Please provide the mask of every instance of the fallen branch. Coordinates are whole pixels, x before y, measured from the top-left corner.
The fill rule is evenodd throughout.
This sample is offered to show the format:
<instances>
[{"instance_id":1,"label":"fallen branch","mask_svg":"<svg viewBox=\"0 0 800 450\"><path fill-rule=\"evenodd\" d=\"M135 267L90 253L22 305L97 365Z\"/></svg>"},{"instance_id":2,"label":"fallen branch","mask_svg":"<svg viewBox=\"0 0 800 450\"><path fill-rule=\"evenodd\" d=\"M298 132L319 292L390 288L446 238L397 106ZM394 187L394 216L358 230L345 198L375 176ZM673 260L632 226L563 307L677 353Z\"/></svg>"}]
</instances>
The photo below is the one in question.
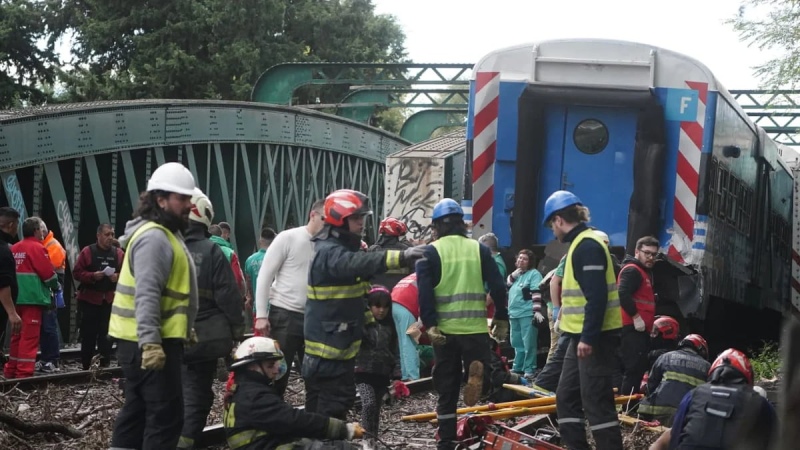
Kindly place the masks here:
<instances>
[{"instance_id":1,"label":"fallen branch","mask_svg":"<svg viewBox=\"0 0 800 450\"><path fill-rule=\"evenodd\" d=\"M75 420L81 420L97 412L105 410L111 409L118 406L115 404L104 404L91 409L78 412L74 415Z\"/></svg>"},{"instance_id":2,"label":"fallen branch","mask_svg":"<svg viewBox=\"0 0 800 450\"><path fill-rule=\"evenodd\" d=\"M24 422L13 415L0 410L0 423L4 423L26 434L33 434L47 432L63 434L73 438L81 438L84 433L72 427L56 422L50 422L28 423Z\"/></svg>"}]
</instances>

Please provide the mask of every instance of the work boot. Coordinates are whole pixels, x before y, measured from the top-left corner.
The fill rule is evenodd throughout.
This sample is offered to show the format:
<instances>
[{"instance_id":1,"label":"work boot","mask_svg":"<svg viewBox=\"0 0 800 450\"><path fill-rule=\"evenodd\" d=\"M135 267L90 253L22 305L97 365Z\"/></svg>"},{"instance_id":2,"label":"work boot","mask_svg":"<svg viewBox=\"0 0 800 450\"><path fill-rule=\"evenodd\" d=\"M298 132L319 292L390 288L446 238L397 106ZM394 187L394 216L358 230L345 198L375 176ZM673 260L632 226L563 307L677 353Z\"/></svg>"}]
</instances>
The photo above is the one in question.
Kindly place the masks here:
<instances>
[{"instance_id":1,"label":"work boot","mask_svg":"<svg viewBox=\"0 0 800 450\"><path fill-rule=\"evenodd\" d=\"M484 373L483 365L481 361L475 360L469 365L469 374L467 384L464 390L463 398L466 406L473 406L478 403L482 392Z\"/></svg>"}]
</instances>

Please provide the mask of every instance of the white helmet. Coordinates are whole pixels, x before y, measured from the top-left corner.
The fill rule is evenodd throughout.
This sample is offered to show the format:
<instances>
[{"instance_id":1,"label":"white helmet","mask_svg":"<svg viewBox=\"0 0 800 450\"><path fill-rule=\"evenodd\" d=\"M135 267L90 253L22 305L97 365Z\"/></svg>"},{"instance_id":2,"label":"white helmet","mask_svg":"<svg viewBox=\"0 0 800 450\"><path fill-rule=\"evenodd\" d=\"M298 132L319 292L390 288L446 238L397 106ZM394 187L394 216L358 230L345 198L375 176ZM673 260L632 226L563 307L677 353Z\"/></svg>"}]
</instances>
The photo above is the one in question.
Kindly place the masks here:
<instances>
[{"instance_id":1,"label":"white helmet","mask_svg":"<svg viewBox=\"0 0 800 450\"><path fill-rule=\"evenodd\" d=\"M279 379L285 375L287 371L287 366L282 352L277 342L270 338L258 336L249 338L242 342L237 348L233 356L234 361L231 365L231 369L234 369L245 366L253 362L262 361L279 360L280 366L278 374L275 379Z\"/></svg>"},{"instance_id":2,"label":"white helmet","mask_svg":"<svg viewBox=\"0 0 800 450\"><path fill-rule=\"evenodd\" d=\"M213 205L208 198L199 188L195 188L191 201L192 204L189 215L189 219L202 224L208 228L212 223L214 215Z\"/></svg>"},{"instance_id":3,"label":"white helmet","mask_svg":"<svg viewBox=\"0 0 800 450\"><path fill-rule=\"evenodd\" d=\"M610 244L610 240L608 235L604 232L600 230L596 229L592 230L594 231L595 235L599 237L604 243L608 245Z\"/></svg>"},{"instance_id":4,"label":"white helmet","mask_svg":"<svg viewBox=\"0 0 800 450\"><path fill-rule=\"evenodd\" d=\"M149 180L147 186L147 191L159 190L169 192L190 196L194 194L195 182L193 175L186 167L179 163L175 162L169 162L160 166L154 171Z\"/></svg>"}]
</instances>

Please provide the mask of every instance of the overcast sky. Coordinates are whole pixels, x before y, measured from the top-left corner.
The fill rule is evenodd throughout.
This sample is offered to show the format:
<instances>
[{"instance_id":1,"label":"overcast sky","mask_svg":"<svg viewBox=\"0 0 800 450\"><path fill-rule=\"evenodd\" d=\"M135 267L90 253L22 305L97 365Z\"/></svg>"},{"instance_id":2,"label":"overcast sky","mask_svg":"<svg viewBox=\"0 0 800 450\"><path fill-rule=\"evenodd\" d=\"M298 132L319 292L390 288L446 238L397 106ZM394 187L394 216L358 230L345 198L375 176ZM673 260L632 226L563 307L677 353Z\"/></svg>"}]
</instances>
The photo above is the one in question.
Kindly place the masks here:
<instances>
[{"instance_id":1,"label":"overcast sky","mask_svg":"<svg viewBox=\"0 0 800 450\"><path fill-rule=\"evenodd\" d=\"M410 57L416 63L475 63L484 55L496 49L528 42L559 38L598 38L627 40L651 44L689 55L706 64L727 89L754 89L760 86L751 68L766 61L767 55L755 48L748 47L724 21L737 13L741 0L674 0L668 1L622 0L374 0L377 13L394 15L406 33L406 47Z\"/></svg>"}]
</instances>

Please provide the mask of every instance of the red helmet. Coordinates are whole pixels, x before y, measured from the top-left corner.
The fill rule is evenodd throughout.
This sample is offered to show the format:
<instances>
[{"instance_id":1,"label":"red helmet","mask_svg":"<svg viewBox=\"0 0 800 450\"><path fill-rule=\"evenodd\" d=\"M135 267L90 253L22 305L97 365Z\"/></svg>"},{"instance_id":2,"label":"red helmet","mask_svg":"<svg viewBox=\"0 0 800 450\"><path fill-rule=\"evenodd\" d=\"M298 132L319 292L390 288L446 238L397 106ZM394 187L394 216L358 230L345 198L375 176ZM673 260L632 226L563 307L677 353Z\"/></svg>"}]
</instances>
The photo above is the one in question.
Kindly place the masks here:
<instances>
[{"instance_id":1,"label":"red helmet","mask_svg":"<svg viewBox=\"0 0 800 450\"><path fill-rule=\"evenodd\" d=\"M703 337L698 334L690 334L682 339L679 344L677 348L682 348L687 347L692 349L705 359L709 358L708 357L708 346L706 341Z\"/></svg>"},{"instance_id":2,"label":"red helmet","mask_svg":"<svg viewBox=\"0 0 800 450\"><path fill-rule=\"evenodd\" d=\"M357 191L345 189L341 189L333 192L326 197L324 204L324 221L329 224L336 227L343 227L346 218L355 215L365 215L372 214L369 199L362 193Z\"/></svg>"},{"instance_id":3,"label":"red helmet","mask_svg":"<svg viewBox=\"0 0 800 450\"><path fill-rule=\"evenodd\" d=\"M734 348L729 348L718 355L718 356L712 364L708 373L709 377L717 370L728 366L734 368L744 376L749 384L753 385L753 371L750 361L744 353Z\"/></svg>"},{"instance_id":4,"label":"red helmet","mask_svg":"<svg viewBox=\"0 0 800 450\"><path fill-rule=\"evenodd\" d=\"M657 316L652 329L651 336L653 339L660 335L663 340L677 340L680 333L680 325L675 319L669 316Z\"/></svg>"},{"instance_id":5,"label":"red helmet","mask_svg":"<svg viewBox=\"0 0 800 450\"><path fill-rule=\"evenodd\" d=\"M384 235L398 237L405 235L408 232L408 228L406 224L400 220L392 217L387 217L380 223L379 230L379 234Z\"/></svg>"}]
</instances>

